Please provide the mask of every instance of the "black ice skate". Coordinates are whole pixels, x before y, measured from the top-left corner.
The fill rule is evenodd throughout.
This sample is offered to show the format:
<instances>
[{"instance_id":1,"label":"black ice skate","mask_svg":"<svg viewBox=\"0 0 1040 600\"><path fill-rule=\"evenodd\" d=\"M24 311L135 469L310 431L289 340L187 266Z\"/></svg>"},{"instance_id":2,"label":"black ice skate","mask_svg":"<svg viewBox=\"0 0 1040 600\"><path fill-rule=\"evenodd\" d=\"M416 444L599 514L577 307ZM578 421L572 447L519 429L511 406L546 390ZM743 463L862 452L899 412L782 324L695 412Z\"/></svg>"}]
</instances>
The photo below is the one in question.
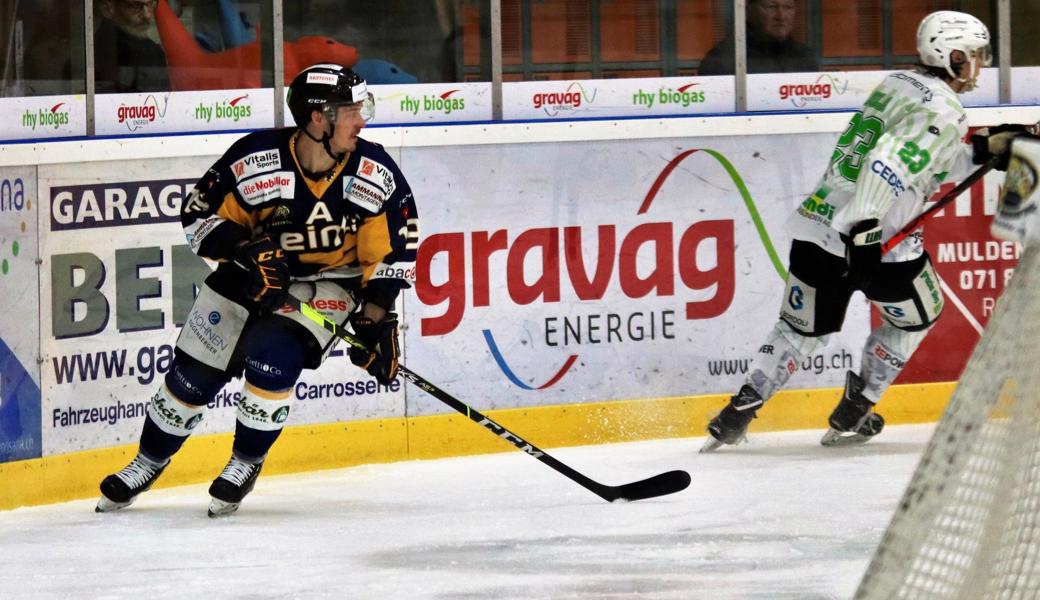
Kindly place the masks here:
<instances>
[{"instance_id":1,"label":"black ice skate","mask_svg":"<svg viewBox=\"0 0 1040 600\"><path fill-rule=\"evenodd\" d=\"M158 463L138 454L127 466L117 473L107 476L100 484L101 497L95 509L96 512L109 512L125 508L134 502L139 494L149 489L162 473L170 462L169 458L163 463Z\"/></svg>"},{"instance_id":2,"label":"black ice skate","mask_svg":"<svg viewBox=\"0 0 1040 600\"><path fill-rule=\"evenodd\" d=\"M847 374L845 390L839 403L830 416L828 421L830 428L821 439L821 444L825 446L840 446L864 443L882 431L884 424L884 418L873 411L875 405L862 394L865 384L859 376L849 370Z\"/></svg>"},{"instance_id":3,"label":"black ice skate","mask_svg":"<svg viewBox=\"0 0 1040 600\"><path fill-rule=\"evenodd\" d=\"M710 421L707 429L709 436L699 452L704 453L711 452L725 444L736 444L745 439L746 431L751 420L755 418L757 411L765 402L751 386L745 384L714 419Z\"/></svg>"},{"instance_id":4,"label":"black ice skate","mask_svg":"<svg viewBox=\"0 0 1040 600\"><path fill-rule=\"evenodd\" d=\"M253 463L244 461L233 454L220 476L214 480L209 489L211 500L208 512L209 517L216 517L232 514L237 510L245 496L252 490L262 467L263 461Z\"/></svg>"}]
</instances>

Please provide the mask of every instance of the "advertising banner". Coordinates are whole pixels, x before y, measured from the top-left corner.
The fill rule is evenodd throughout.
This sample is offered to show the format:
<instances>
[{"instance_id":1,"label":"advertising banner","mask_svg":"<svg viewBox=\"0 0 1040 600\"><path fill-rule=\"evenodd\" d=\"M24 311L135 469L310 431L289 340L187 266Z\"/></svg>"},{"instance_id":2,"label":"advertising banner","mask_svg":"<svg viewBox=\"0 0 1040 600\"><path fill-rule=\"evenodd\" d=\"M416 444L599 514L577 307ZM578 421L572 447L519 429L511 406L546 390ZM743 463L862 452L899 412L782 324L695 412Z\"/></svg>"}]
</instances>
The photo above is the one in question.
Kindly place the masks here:
<instances>
[{"instance_id":1,"label":"advertising banner","mask_svg":"<svg viewBox=\"0 0 1040 600\"><path fill-rule=\"evenodd\" d=\"M403 158L421 214L423 235L415 294L406 296L407 320L406 346L409 366L483 409L735 392L743 381L751 358L777 320L783 295L789 239L781 223L811 193L829 155L833 134L404 149ZM869 321L866 303L852 302L846 327L794 374L790 387L841 386L845 371L857 364ZM409 415L442 410L435 401L409 393Z\"/></svg>"},{"instance_id":2,"label":"advertising banner","mask_svg":"<svg viewBox=\"0 0 1040 600\"><path fill-rule=\"evenodd\" d=\"M41 167L39 189L42 262L41 297L46 318L42 321L42 432L44 455L137 442L147 403L169 369L179 328L186 322L197 289L211 268L189 250L179 223L180 202L216 157L180 159L93 163ZM336 352L320 371L307 371L292 391L296 400L287 424L295 425L392 416L403 414L403 385L398 381L389 390L377 388L375 380L349 362L342 352ZM234 379L219 393L196 432L209 433L233 431L235 421L235 400L243 382Z\"/></svg>"},{"instance_id":3,"label":"advertising banner","mask_svg":"<svg viewBox=\"0 0 1040 600\"><path fill-rule=\"evenodd\" d=\"M1026 67L1014 67L1011 72L1012 80L1012 95L1011 102L1017 104L1036 104L1040 103L1040 66L1030 66Z\"/></svg>"},{"instance_id":4,"label":"advertising banner","mask_svg":"<svg viewBox=\"0 0 1040 600\"><path fill-rule=\"evenodd\" d=\"M45 96L0 98L0 140L22 140L79 136L86 135L86 106L85 95Z\"/></svg>"},{"instance_id":5,"label":"advertising banner","mask_svg":"<svg viewBox=\"0 0 1040 600\"><path fill-rule=\"evenodd\" d=\"M210 131L246 130L270 127L274 124L274 105L273 90L260 88L208 91L102 94L95 96L96 130L98 135L122 135Z\"/></svg>"},{"instance_id":6,"label":"advertising banner","mask_svg":"<svg viewBox=\"0 0 1040 600\"><path fill-rule=\"evenodd\" d=\"M375 125L390 124L433 123L475 121L489 121L492 117L491 84L487 82L469 83L389 85L370 85L369 89L375 98L376 112L371 124Z\"/></svg>"},{"instance_id":7,"label":"advertising banner","mask_svg":"<svg viewBox=\"0 0 1040 600\"><path fill-rule=\"evenodd\" d=\"M0 311L0 462L40 457L41 453L40 370L37 360L40 309L38 289L38 269L36 262L39 255L36 222L41 207L36 201L36 169L32 167L0 168L0 281L4 310Z\"/></svg>"},{"instance_id":8,"label":"advertising banner","mask_svg":"<svg viewBox=\"0 0 1040 600\"><path fill-rule=\"evenodd\" d=\"M503 83L503 117L508 120L541 119L564 119L617 116L687 115L732 112L734 108L734 77L729 76L713 77L686 77L510 82Z\"/></svg>"},{"instance_id":9,"label":"advertising banner","mask_svg":"<svg viewBox=\"0 0 1040 600\"><path fill-rule=\"evenodd\" d=\"M874 87L886 76L894 71L837 71L824 73L794 73L748 74L748 110L772 110L777 111L839 109L857 109L865 103ZM998 104L999 89L997 68L982 69L978 88L960 97L965 107Z\"/></svg>"}]
</instances>

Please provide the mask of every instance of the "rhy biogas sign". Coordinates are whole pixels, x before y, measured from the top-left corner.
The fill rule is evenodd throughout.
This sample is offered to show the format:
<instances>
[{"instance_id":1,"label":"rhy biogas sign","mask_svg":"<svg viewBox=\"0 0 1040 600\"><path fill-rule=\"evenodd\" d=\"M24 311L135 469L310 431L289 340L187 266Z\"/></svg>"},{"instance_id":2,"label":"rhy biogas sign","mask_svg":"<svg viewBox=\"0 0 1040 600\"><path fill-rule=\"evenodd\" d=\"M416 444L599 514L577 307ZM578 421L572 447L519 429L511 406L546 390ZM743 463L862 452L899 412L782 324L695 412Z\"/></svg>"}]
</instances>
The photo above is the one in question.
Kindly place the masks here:
<instances>
[{"instance_id":1,"label":"rhy biogas sign","mask_svg":"<svg viewBox=\"0 0 1040 600\"><path fill-rule=\"evenodd\" d=\"M446 231L428 236L418 251L416 293L420 302L431 308L420 321L421 337L449 335L464 323L487 317L486 307L514 314L525 306L536 305L539 336L549 347L577 349L588 342L606 344L631 341L675 339L682 321L714 319L727 311L735 296L735 223L733 219L696 218L700 211L692 211L687 219L653 218L655 198L672 173L688 157L698 152L711 156L736 183L740 177L724 155L706 148L681 151L661 170L641 198L631 198L634 217L596 225L504 227L492 230ZM492 317L481 333L493 358L507 378L523 390L545 389L562 380L580 356L572 351L533 384L514 373L500 348L493 330L511 327ZM735 185L749 201L742 182Z\"/></svg>"}]
</instances>

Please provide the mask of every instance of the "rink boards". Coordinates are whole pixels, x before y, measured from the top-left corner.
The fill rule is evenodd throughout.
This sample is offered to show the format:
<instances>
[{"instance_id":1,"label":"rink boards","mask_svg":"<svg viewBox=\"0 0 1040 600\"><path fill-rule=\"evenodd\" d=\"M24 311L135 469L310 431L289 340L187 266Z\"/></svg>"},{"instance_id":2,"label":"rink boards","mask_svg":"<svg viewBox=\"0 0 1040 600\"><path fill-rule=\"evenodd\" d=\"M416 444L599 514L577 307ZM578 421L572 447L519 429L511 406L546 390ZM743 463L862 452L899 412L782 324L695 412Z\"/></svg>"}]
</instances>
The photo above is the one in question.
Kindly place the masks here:
<instances>
[{"instance_id":1,"label":"rink boards","mask_svg":"<svg viewBox=\"0 0 1040 600\"><path fill-rule=\"evenodd\" d=\"M371 129L365 134L387 146L412 186L421 217L418 285L402 299L404 360L409 367L541 447L701 435L707 420L739 385L753 353L776 317L784 286L787 245L783 220L810 193L849 114L831 114ZM4 148L0 173L0 281L6 306L0 324L0 509L92 495L101 476L127 461L137 442L145 404L168 367L178 328L186 321L195 289L210 267L189 252L178 222L179 203L197 178L236 135L56 143ZM277 472L507 450L509 446L420 391L402 384L382 388L338 354L295 386L291 423L270 456L267 470ZM936 420L1019 251L989 238L987 230L1001 176L993 173L927 227L927 243L944 283L948 310L879 409L890 423ZM808 360L756 421L751 431L823 427L848 369L855 369L871 317L865 304L854 299L845 328ZM238 386L234 381L221 394L162 482L167 485L210 479L228 455ZM1037 118L1035 109L972 109L972 125Z\"/></svg>"}]
</instances>

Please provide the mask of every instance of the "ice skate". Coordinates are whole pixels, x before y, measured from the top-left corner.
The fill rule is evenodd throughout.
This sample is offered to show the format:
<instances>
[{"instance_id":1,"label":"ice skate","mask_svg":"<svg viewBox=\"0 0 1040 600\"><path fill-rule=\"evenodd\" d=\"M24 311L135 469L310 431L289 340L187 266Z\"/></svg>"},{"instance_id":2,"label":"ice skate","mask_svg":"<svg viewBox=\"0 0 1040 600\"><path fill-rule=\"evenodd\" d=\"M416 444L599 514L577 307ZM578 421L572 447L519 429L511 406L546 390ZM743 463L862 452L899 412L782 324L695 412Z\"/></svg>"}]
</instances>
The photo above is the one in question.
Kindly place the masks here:
<instances>
[{"instance_id":1,"label":"ice skate","mask_svg":"<svg viewBox=\"0 0 1040 600\"><path fill-rule=\"evenodd\" d=\"M208 511L209 518L228 515L237 511L243 499L253 488L262 467L263 461L253 463L244 461L233 454L220 476L214 480L209 489L211 501Z\"/></svg>"},{"instance_id":2,"label":"ice skate","mask_svg":"<svg viewBox=\"0 0 1040 600\"><path fill-rule=\"evenodd\" d=\"M101 496L94 512L111 512L127 507L135 501L138 495L149 489L162 473L170 462L169 458L163 463L157 463L139 454L120 471L105 478L100 485Z\"/></svg>"},{"instance_id":3,"label":"ice skate","mask_svg":"<svg viewBox=\"0 0 1040 600\"><path fill-rule=\"evenodd\" d=\"M709 434L699 453L707 453L712 452L723 445L732 445L737 444L746 439L746 430L751 420L755 418L758 409L765 403L755 390L748 385L744 385L715 418L710 421L707 430Z\"/></svg>"},{"instance_id":4,"label":"ice skate","mask_svg":"<svg viewBox=\"0 0 1040 600\"><path fill-rule=\"evenodd\" d=\"M882 431L884 424L884 418L873 411L874 404L861 394L865 384L859 376L849 370L847 374L845 390L839 403L830 416L828 421L831 428L821 437L821 444L828 447L853 445L864 443Z\"/></svg>"}]
</instances>

